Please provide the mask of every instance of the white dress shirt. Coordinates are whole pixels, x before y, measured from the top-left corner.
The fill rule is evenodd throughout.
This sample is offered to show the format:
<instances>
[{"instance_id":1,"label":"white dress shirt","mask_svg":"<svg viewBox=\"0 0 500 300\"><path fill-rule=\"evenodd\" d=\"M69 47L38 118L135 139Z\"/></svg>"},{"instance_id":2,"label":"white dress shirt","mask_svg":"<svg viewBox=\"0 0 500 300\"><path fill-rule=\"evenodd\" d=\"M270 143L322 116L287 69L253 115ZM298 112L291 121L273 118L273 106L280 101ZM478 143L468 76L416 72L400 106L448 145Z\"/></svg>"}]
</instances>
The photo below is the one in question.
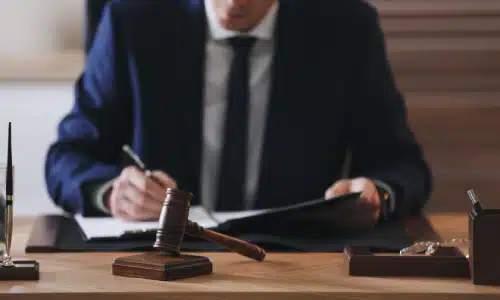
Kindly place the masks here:
<instances>
[{"instance_id":1,"label":"white dress shirt","mask_svg":"<svg viewBox=\"0 0 500 300\"><path fill-rule=\"evenodd\" d=\"M249 125L246 176L244 209L252 209L254 202L254 197L257 187L260 157L267 111L273 49L273 38L278 2L270 9L262 21L250 31L246 33L228 30L222 27L219 22L211 0L205 0L206 12L209 32L207 36L205 69L206 68L204 95L203 143L202 166L201 197L203 205L210 209L215 207L215 197L217 192L219 167L225 120L227 83L232 55L232 47L225 41L229 38L240 35L252 36L258 39L250 55L249 110Z\"/></svg>"}]
</instances>

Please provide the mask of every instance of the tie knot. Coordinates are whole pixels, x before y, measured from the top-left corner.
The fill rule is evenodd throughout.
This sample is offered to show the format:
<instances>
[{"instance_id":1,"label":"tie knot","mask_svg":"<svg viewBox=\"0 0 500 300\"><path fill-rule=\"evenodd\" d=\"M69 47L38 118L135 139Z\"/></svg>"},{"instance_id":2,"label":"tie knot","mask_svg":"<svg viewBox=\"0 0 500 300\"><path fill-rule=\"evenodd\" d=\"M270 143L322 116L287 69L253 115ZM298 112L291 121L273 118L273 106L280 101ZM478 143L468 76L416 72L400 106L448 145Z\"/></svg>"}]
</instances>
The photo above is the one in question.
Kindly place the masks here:
<instances>
[{"instance_id":1,"label":"tie knot","mask_svg":"<svg viewBox=\"0 0 500 300\"><path fill-rule=\"evenodd\" d=\"M247 54L255 43L257 38L253 37L234 37L228 39L229 44L232 46L233 50L237 53L242 53Z\"/></svg>"}]
</instances>

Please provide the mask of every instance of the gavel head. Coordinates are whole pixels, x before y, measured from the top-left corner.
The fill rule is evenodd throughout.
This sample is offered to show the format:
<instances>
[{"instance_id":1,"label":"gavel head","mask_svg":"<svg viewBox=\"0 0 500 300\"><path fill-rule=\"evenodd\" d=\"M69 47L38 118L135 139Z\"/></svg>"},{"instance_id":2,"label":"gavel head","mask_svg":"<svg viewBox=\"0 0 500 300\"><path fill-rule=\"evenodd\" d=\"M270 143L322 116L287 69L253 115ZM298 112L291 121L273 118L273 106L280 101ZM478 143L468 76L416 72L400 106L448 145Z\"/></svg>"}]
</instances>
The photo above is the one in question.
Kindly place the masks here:
<instances>
[{"instance_id":1,"label":"gavel head","mask_svg":"<svg viewBox=\"0 0 500 300\"><path fill-rule=\"evenodd\" d=\"M185 232L188 219L191 200L193 195L191 193L177 189L168 188L166 192L166 195L159 220L159 227L156 234L156 240L153 246L153 248L161 252L174 256L180 256L180 247L182 243Z\"/></svg>"}]
</instances>

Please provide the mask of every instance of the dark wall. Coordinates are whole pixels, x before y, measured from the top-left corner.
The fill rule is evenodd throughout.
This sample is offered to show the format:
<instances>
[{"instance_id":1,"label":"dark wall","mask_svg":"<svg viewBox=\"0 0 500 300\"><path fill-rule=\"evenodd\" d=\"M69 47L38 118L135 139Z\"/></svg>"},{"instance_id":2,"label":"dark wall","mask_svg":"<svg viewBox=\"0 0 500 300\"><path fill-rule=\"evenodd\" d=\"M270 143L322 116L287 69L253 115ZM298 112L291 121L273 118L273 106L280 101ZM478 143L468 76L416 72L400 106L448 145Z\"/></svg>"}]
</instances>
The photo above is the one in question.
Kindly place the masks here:
<instances>
[{"instance_id":1,"label":"dark wall","mask_svg":"<svg viewBox=\"0 0 500 300\"><path fill-rule=\"evenodd\" d=\"M91 48L95 33L100 21L103 9L106 4L109 0L85 0L85 17L84 22L85 22L84 26L85 30L85 51L87 54L90 48Z\"/></svg>"}]
</instances>

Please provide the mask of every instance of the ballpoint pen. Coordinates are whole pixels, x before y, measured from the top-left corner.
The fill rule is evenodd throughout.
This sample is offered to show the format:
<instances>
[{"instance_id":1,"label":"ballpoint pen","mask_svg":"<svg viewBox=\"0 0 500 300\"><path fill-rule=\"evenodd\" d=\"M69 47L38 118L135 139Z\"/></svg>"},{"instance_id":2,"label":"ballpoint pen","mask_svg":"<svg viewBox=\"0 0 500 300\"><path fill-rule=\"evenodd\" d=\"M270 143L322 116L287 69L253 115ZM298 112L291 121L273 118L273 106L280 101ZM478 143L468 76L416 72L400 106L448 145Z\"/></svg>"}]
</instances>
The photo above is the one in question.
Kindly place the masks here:
<instances>
[{"instance_id":1,"label":"ballpoint pen","mask_svg":"<svg viewBox=\"0 0 500 300\"><path fill-rule=\"evenodd\" d=\"M148 177L152 174L151 173L150 171L146 169L146 167L144 163L134 151L127 145L123 145L122 148L123 151L136 167L145 172Z\"/></svg>"},{"instance_id":2,"label":"ballpoint pen","mask_svg":"<svg viewBox=\"0 0 500 300\"><path fill-rule=\"evenodd\" d=\"M474 189L469 189L468 191L467 189L467 194L472 203L473 207L473 210L476 214L481 212L483 210L481 205L473 190Z\"/></svg>"},{"instance_id":3,"label":"ballpoint pen","mask_svg":"<svg viewBox=\"0 0 500 300\"><path fill-rule=\"evenodd\" d=\"M151 170L147 169L145 164L136 153L132 150L130 146L126 145L123 145L122 148L123 152L125 153L129 160L131 160L134 165L138 168L145 173L145 175L161 185L163 185L163 184L160 180L153 176L152 175Z\"/></svg>"},{"instance_id":4,"label":"ballpoint pen","mask_svg":"<svg viewBox=\"0 0 500 300\"><path fill-rule=\"evenodd\" d=\"M8 145L6 177L6 195L5 216L4 220L5 224L5 236L6 252L6 256L2 263L3 266L14 266L11 256L11 245L13 225L13 201L14 197L13 192L13 181L12 158L11 133L11 124L9 121L8 132Z\"/></svg>"}]
</instances>

